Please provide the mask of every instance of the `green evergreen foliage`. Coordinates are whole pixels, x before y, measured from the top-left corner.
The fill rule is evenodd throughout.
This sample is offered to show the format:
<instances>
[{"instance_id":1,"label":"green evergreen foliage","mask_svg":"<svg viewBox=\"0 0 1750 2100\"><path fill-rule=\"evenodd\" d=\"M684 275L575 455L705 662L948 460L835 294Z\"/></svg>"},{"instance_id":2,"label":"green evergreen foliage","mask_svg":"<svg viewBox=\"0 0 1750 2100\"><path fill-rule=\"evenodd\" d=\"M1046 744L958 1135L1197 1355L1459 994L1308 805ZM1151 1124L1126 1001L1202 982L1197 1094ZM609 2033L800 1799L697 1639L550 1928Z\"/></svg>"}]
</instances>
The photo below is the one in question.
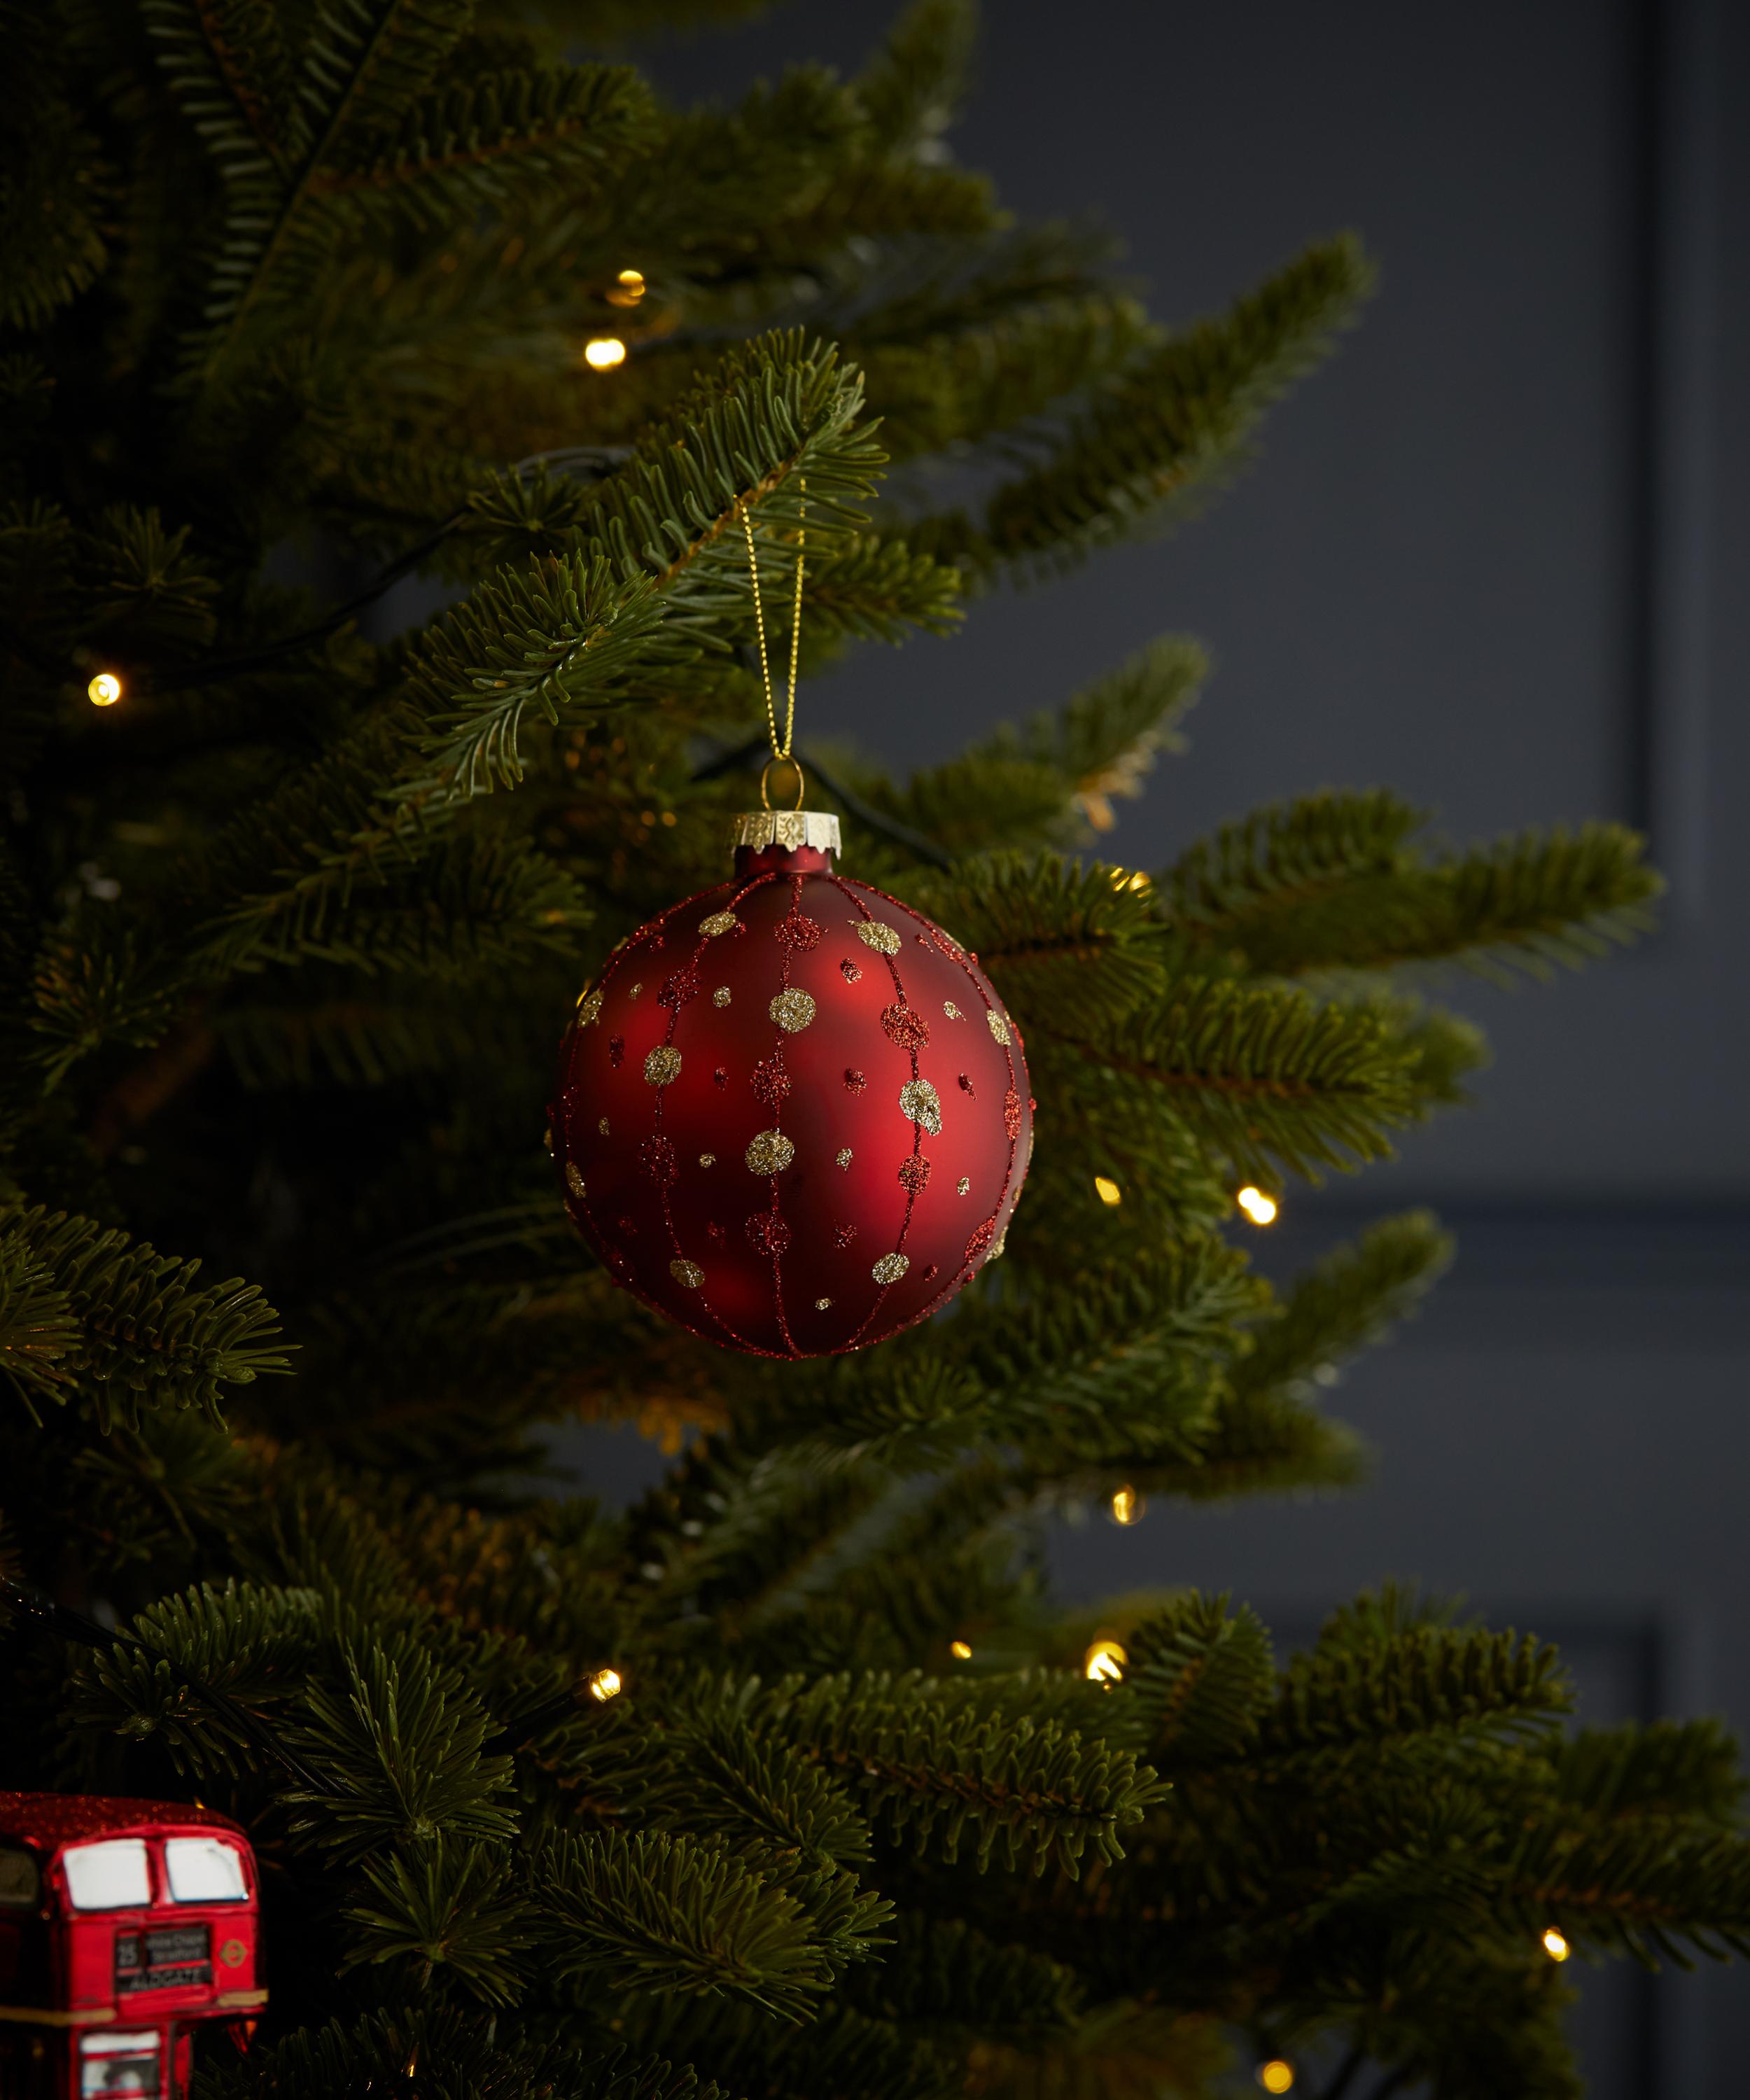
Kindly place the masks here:
<instances>
[{"instance_id":1,"label":"green evergreen foliage","mask_svg":"<svg viewBox=\"0 0 1750 2100\"><path fill-rule=\"evenodd\" d=\"M1197 644L1166 637L1039 717L901 781L853 753L842 765L857 863L977 951L1028 1040L1038 1149L1005 1252L945 1317L864 1357L788 1365L714 1353L617 1294L569 1231L539 1144L553 1050L579 985L654 910L712 882L761 705L741 521L752 524L777 649L806 536L804 667L951 630L963 600L1176 523L1243 464L1267 412L1351 320L1372 267L1351 236L1322 240L1213 319L1157 324L1086 230L1016 224L947 144L973 33L963 0L915 0L855 77L801 67L725 108L670 108L627 59L626 39L744 16L756 0L61 0L0 10L0 1569L118 1632L87 1648L8 1612L0 1784L203 1798L249 1825L266 1867L271 2001L251 2052L202 2064L209 2100L412 2093L479 2100L1001 2100L1230 2093L1258 2049L1351 2061L1452 2100L1576 2092L1546 1927L1586 1955L1686 1961L1750 1948L1750 1873L1736 1747L1711 1723L1569 1732L1566 1681L1549 1649L1395 1591L1357 1600L1285 1663L1247 1607L1189 1594L1109 1608L1129 1657L1116 1686L1082 1673L1087 1626L1047 1594L1041 1521L1129 1486L1171 1500L1344 1485L1367 1455L1323 1400L1341 1365L1411 1312L1451 1253L1430 1217L1388 1217L1284 1286L1252 1268L1233 1198L1365 1166L1462 1098L1482 1039L1416 988L1443 966L1511 979L1589 960L1642 925L1657 880L1610 824L1453 849L1387 791L1325 792L1243 817L1153 876L1091 854L1165 754L1208 670ZM543 1434L573 1420L635 1422L672 1454L663 1482L624 1514L546 1489ZM417 571L449 595L415 632L373 641L356 616L395 578ZM932 509L945 457L965 500Z\"/></svg>"}]
</instances>

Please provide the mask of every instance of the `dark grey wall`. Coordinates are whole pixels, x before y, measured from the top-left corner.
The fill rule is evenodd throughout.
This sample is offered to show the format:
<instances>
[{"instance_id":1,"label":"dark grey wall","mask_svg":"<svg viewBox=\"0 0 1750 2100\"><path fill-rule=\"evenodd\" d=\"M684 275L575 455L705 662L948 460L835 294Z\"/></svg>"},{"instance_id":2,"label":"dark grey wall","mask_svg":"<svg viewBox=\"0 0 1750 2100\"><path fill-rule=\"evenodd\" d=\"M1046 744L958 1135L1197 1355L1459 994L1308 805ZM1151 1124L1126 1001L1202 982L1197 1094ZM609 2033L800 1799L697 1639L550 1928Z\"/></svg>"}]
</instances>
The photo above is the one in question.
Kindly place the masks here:
<instances>
[{"instance_id":1,"label":"dark grey wall","mask_svg":"<svg viewBox=\"0 0 1750 2100\"><path fill-rule=\"evenodd\" d=\"M1152 867L1211 822L1316 784L1389 782L1427 800L1458 836L1600 813L1649 822L1676 887L1664 932L1633 956L1545 992L1457 991L1499 1046L1479 1112L1410 1140L1400 1165L1319 1198L1296 1198L1268 1255L1304 1255L1362 1212L1431 1198L1458 1223L1465 1251L1439 1306L1339 1396L1382 1452L1373 1485L1354 1498L1066 1529L1055 1548L1063 1587L1078 1595L1179 1579L1237 1589L1293 1634L1347 1592L1386 1573L1420 1576L1569 1646L1594 1715L1721 1710L1750 1731L1750 1564L1743 1511L1750 1462L1750 1106L1745 1086L1750 831L1739 818L1750 743L1743 697L1750 399L1736 354L1749 322L1750 136L1723 121L1750 87L1750 11L1717 0L1473 0L1470 6L1239 0L1219 9L1127 0L1074 11L1043 0L990 0L979 92L956 144L1024 212L1098 211L1122 231L1158 313L1183 317L1220 303L1311 235L1354 224L1383 260L1382 296L1342 357L1277 415L1259 469L1179 538L1113 555L1066 583L981 605L954 642L871 654L804 697L807 735L847 732L897 763L935 759L998 718L1048 704L1162 629L1203 636L1219 664L1187 757L1163 768L1113 841L1116 858ZM1736 2100L1750 2056L1750 1989L1742 1973L1644 1988L1616 1977L1589 1994L1583 2037L1595 2093L1629 2100ZM681 93L725 93L795 55L854 63L890 10L807 0L748 32L668 53L658 70Z\"/></svg>"}]
</instances>

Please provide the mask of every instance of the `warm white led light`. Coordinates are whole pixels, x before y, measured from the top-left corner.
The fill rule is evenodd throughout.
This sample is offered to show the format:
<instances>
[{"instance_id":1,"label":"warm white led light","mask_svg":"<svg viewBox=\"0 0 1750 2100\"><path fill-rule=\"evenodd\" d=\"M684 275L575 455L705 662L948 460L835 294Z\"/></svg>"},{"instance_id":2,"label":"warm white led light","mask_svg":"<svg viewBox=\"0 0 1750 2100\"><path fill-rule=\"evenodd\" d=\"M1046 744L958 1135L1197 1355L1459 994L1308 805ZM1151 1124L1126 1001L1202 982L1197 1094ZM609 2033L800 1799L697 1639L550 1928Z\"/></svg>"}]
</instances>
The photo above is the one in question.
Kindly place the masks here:
<instances>
[{"instance_id":1,"label":"warm white led light","mask_svg":"<svg viewBox=\"0 0 1750 2100\"><path fill-rule=\"evenodd\" d=\"M1110 1685L1120 1681L1128 1658L1126 1651L1122 1643L1114 1639L1104 1637L1095 1641L1087 1649L1084 1659L1085 1676L1090 1680L1100 1685Z\"/></svg>"}]
</instances>

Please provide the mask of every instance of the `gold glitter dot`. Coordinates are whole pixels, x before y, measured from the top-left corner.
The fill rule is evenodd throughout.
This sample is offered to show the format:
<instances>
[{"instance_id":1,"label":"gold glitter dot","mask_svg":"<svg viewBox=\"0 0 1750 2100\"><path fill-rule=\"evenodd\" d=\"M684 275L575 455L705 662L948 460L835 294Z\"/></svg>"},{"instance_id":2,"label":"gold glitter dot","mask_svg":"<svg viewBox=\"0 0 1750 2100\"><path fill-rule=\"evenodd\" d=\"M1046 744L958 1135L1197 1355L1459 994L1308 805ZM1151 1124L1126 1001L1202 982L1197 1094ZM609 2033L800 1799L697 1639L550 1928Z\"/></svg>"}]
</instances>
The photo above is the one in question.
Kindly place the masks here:
<instances>
[{"instance_id":1,"label":"gold glitter dot","mask_svg":"<svg viewBox=\"0 0 1750 2100\"><path fill-rule=\"evenodd\" d=\"M635 982L629 988L627 995L629 1000L637 1000L641 995L643 988L641 982Z\"/></svg>"},{"instance_id":2,"label":"gold glitter dot","mask_svg":"<svg viewBox=\"0 0 1750 2100\"><path fill-rule=\"evenodd\" d=\"M990 1259L993 1261L1001 1258L1004 1252L1006 1246L1007 1229L1006 1225L997 1238L991 1249Z\"/></svg>"},{"instance_id":3,"label":"gold glitter dot","mask_svg":"<svg viewBox=\"0 0 1750 2100\"><path fill-rule=\"evenodd\" d=\"M701 1167L708 1169L716 1163L716 1155L708 1152L699 1154L699 1162Z\"/></svg>"},{"instance_id":4,"label":"gold glitter dot","mask_svg":"<svg viewBox=\"0 0 1750 2100\"><path fill-rule=\"evenodd\" d=\"M685 1259L677 1259L669 1264L669 1274L684 1287L691 1290L699 1288L703 1281L703 1271L699 1265Z\"/></svg>"},{"instance_id":5,"label":"gold glitter dot","mask_svg":"<svg viewBox=\"0 0 1750 2100\"><path fill-rule=\"evenodd\" d=\"M778 1131L765 1131L756 1135L747 1145L744 1156L747 1167L756 1175L769 1176L781 1172L791 1164L795 1156L795 1147L791 1139Z\"/></svg>"},{"instance_id":6,"label":"gold glitter dot","mask_svg":"<svg viewBox=\"0 0 1750 2100\"><path fill-rule=\"evenodd\" d=\"M961 1011L952 1000L945 1000L943 1008L944 1013L950 1020L959 1020L965 1017Z\"/></svg>"},{"instance_id":7,"label":"gold glitter dot","mask_svg":"<svg viewBox=\"0 0 1750 2100\"><path fill-rule=\"evenodd\" d=\"M846 1146L837 1154L835 1163L841 1170L848 1168L852 1162L853 1154L851 1148Z\"/></svg>"},{"instance_id":8,"label":"gold glitter dot","mask_svg":"<svg viewBox=\"0 0 1750 2100\"><path fill-rule=\"evenodd\" d=\"M726 985L716 988L712 994L713 1004L721 1008L729 1006L731 1002L731 988Z\"/></svg>"},{"instance_id":9,"label":"gold glitter dot","mask_svg":"<svg viewBox=\"0 0 1750 2100\"><path fill-rule=\"evenodd\" d=\"M985 1017L991 1035L998 1044L1007 1046L1011 1039L1008 1027L1003 1016L994 1009L986 1008Z\"/></svg>"},{"instance_id":10,"label":"gold glitter dot","mask_svg":"<svg viewBox=\"0 0 1750 2100\"><path fill-rule=\"evenodd\" d=\"M863 920L853 922L859 938L870 948L887 955L897 954L901 944L900 934L892 927L878 921Z\"/></svg>"},{"instance_id":11,"label":"gold glitter dot","mask_svg":"<svg viewBox=\"0 0 1750 2100\"><path fill-rule=\"evenodd\" d=\"M710 915L701 921L699 929L700 933L708 938L713 938L730 932L739 923L733 911L725 911Z\"/></svg>"},{"instance_id":12,"label":"gold glitter dot","mask_svg":"<svg viewBox=\"0 0 1750 2100\"><path fill-rule=\"evenodd\" d=\"M884 1286L890 1285L902 1277L910 1268L909 1258L897 1251L885 1255L874 1265L871 1273L875 1281Z\"/></svg>"},{"instance_id":13,"label":"gold glitter dot","mask_svg":"<svg viewBox=\"0 0 1750 2100\"><path fill-rule=\"evenodd\" d=\"M823 1311L831 1308L833 1301L830 1297L823 1296L815 1300L815 1309Z\"/></svg>"},{"instance_id":14,"label":"gold glitter dot","mask_svg":"<svg viewBox=\"0 0 1750 2100\"><path fill-rule=\"evenodd\" d=\"M552 1130L550 1127L544 1132L543 1143L544 1148L550 1155L555 1150Z\"/></svg>"},{"instance_id":15,"label":"gold glitter dot","mask_svg":"<svg viewBox=\"0 0 1750 2100\"><path fill-rule=\"evenodd\" d=\"M669 1045L659 1045L649 1051L644 1063L644 1076L647 1083L658 1088L665 1087L672 1083L681 1069L681 1053Z\"/></svg>"},{"instance_id":16,"label":"gold glitter dot","mask_svg":"<svg viewBox=\"0 0 1750 2100\"><path fill-rule=\"evenodd\" d=\"M598 1119L597 1127L600 1136L607 1136L610 1133L610 1125L608 1118L604 1115Z\"/></svg>"},{"instance_id":17,"label":"gold glitter dot","mask_svg":"<svg viewBox=\"0 0 1750 2100\"><path fill-rule=\"evenodd\" d=\"M931 1083L920 1079L907 1082L900 1091L898 1101L903 1112L930 1135L939 1135L941 1127L940 1102L937 1091Z\"/></svg>"},{"instance_id":18,"label":"gold glitter dot","mask_svg":"<svg viewBox=\"0 0 1750 2100\"><path fill-rule=\"evenodd\" d=\"M970 1193L970 1181L969 1177L963 1176L957 1183L957 1193L963 1197Z\"/></svg>"},{"instance_id":19,"label":"gold glitter dot","mask_svg":"<svg viewBox=\"0 0 1750 2100\"><path fill-rule=\"evenodd\" d=\"M578 1026L593 1026L597 1021L603 1004L604 995L599 988L581 995L578 1002Z\"/></svg>"},{"instance_id":20,"label":"gold glitter dot","mask_svg":"<svg viewBox=\"0 0 1750 2100\"><path fill-rule=\"evenodd\" d=\"M575 1162L567 1162L565 1173L566 1185L573 1196L580 1200L585 1197L586 1187L584 1176Z\"/></svg>"},{"instance_id":21,"label":"gold glitter dot","mask_svg":"<svg viewBox=\"0 0 1750 2100\"><path fill-rule=\"evenodd\" d=\"M793 987L778 993L769 1004L769 1017L787 1033L797 1033L808 1026L815 1017L817 1009L814 999L804 991Z\"/></svg>"}]
</instances>

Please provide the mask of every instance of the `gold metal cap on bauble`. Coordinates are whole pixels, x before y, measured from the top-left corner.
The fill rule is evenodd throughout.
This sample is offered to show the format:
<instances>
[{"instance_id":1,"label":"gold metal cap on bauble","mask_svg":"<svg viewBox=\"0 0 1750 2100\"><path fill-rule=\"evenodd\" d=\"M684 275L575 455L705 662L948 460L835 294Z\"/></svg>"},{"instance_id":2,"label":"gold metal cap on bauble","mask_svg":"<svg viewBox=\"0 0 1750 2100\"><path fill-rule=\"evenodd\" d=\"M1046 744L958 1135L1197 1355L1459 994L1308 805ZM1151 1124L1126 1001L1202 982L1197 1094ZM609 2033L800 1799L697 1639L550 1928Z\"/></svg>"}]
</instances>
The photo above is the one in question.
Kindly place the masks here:
<instances>
[{"instance_id":1,"label":"gold metal cap on bauble","mask_svg":"<svg viewBox=\"0 0 1750 2100\"><path fill-rule=\"evenodd\" d=\"M836 854L841 850L840 821L836 814L805 810L775 811L767 809L742 814L734 820L729 843L732 848L747 848L757 851L774 846L793 851L803 848Z\"/></svg>"}]
</instances>

